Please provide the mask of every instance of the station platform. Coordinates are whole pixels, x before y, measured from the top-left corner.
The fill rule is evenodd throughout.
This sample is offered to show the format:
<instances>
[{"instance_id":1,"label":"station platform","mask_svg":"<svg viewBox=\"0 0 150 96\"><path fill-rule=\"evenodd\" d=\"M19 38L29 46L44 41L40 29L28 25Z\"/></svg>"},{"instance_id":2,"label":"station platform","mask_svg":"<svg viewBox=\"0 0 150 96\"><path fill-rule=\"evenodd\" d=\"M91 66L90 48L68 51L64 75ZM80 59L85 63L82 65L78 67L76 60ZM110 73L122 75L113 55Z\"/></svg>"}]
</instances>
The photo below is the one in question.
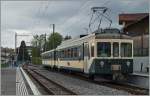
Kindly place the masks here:
<instances>
[{"instance_id":1,"label":"station platform","mask_svg":"<svg viewBox=\"0 0 150 96\"><path fill-rule=\"evenodd\" d=\"M32 83L32 81L28 79L28 83L27 80L26 82L27 76L23 76L25 75L25 72L21 72L23 71L21 67L8 67L6 68L1 68L1 95L16 95L20 96L25 95L23 96L27 95L25 96L30 95L36 95L31 92L36 89L34 87L31 91L31 88L29 87L34 86ZM33 92L35 93L37 91ZM30 81L30 85L29 83Z\"/></svg>"},{"instance_id":2,"label":"station platform","mask_svg":"<svg viewBox=\"0 0 150 96\"><path fill-rule=\"evenodd\" d=\"M129 76L128 81L130 84L135 84L135 85L140 87L143 88L149 89L149 73L147 72L134 72Z\"/></svg>"},{"instance_id":3,"label":"station platform","mask_svg":"<svg viewBox=\"0 0 150 96\"><path fill-rule=\"evenodd\" d=\"M22 96L23 95L29 95L27 88L25 84L25 82L22 75L21 71L19 67L17 67L16 70L16 95Z\"/></svg>"},{"instance_id":4,"label":"station platform","mask_svg":"<svg viewBox=\"0 0 150 96\"><path fill-rule=\"evenodd\" d=\"M149 72L133 72L132 75L140 76L145 77L149 77Z\"/></svg>"},{"instance_id":5,"label":"station platform","mask_svg":"<svg viewBox=\"0 0 150 96\"><path fill-rule=\"evenodd\" d=\"M16 95L16 69L14 68L2 68L1 71L1 95Z\"/></svg>"}]
</instances>

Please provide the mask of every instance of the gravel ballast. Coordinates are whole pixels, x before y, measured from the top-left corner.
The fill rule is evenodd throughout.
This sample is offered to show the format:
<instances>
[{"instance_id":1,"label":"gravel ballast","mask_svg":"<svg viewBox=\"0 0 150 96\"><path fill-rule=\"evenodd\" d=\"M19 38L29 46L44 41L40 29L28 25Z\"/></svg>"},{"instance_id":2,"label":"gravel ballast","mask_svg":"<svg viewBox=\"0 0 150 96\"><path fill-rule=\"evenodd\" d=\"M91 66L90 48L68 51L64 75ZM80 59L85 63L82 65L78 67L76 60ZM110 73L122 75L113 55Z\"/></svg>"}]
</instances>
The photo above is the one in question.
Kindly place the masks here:
<instances>
[{"instance_id":1,"label":"gravel ballast","mask_svg":"<svg viewBox=\"0 0 150 96\"><path fill-rule=\"evenodd\" d=\"M60 84L65 87L80 95L127 95L131 94L125 91L121 90L119 90L115 89L100 85L96 84L83 80L82 80L78 78L74 78L69 76L65 76L65 75L54 72L49 71L45 70L37 70L36 71L41 73L39 74L45 75L45 76L59 84Z\"/></svg>"}]
</instances>

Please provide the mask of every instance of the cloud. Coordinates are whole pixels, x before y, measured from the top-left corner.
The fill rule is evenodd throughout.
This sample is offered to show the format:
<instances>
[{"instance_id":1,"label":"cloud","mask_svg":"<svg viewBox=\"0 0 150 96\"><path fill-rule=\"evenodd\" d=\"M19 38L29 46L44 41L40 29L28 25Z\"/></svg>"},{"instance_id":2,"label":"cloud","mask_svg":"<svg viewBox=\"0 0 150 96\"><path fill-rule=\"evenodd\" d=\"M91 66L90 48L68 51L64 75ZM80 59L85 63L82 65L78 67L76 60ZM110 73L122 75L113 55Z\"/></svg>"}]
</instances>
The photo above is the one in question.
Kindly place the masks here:
<instances>
[{"instance_id":1,"label":"cloud","mask_svg":"<svg viewBox=\"0 0 150 96\"><path fill-rule=\"evenodd\" d=\"M118 23L118 14L123 13L130 13L145 12L149 12L148 7L148 0L135 0L137 1L129 0L100 0L85 0L79 1L81 0L72 1L64 0L60 1L60 0L56 1L50 0L48 1L1 1L1 36L2 46L13 47L14 41L14 37L12 38L10 37L14 36L14 32L18 31L18 34L32 34L32 35L45 33L50 34L52 31L52 26L49 25L51 24L55 24L56 28L55 30L65 36L66 35L76 36L83 33L87 33L86 28L88 28L88 24L90 19L91 13L91 7L98 6L104 6L110 8L111 10L109 14L111 19L113 20L113 22L112 26L114 27L121 28L121 27ZM108 22L107 21L103 21L102 26L103 27L107 26ZM17 39L20 40L24 39L29 41L29 37L24 37Z\"/></svg>"}]
</instances>

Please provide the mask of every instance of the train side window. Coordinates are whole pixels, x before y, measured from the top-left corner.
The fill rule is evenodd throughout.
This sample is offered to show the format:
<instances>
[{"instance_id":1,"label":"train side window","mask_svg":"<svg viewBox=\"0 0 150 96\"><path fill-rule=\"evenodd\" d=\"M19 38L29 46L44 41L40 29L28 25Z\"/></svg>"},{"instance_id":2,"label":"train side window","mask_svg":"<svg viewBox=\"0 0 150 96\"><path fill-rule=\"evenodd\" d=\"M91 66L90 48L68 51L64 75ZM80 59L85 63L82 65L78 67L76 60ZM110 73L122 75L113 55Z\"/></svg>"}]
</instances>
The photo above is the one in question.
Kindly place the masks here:
<instances>
[{"instance_id":1,"label":"train side window","mask_svg":"<svg viewBox=\"0 0 150 96\"><path fill-rule=\"evenodd\" d=\"M114 42L113 45L113 55L114 57L118 57L119 55L119 43L118 42Z\"/></svg>"},{"instance_id":2,"label":"train side window","mask_svg":"<svg viewBox=\"0 0 150 96\"><path fill-rule=\"evenodd\" d=\"M65 58L65 50L62 50L62 58Z\"/></svg>"},{"instance_id":3,"label":"train side window","mask_svg":"<svg viewBox=\"0 0 150 96\"><path fill-rule=\"evenodd\" d=\"M58 58L61 58L61 50L59 50L57 56L58 54Z\"/></svg>"},{"instance_id":4,"label":"train side window","mask_svg":"<svg viewBox=\"0 0 150 96\"><path fill-rule=\"evenodd\" d=\"M71 48L71 58L73 58L73 48Z\"/></svg>"},{"instance_id":5,"label":"train side window","mask_svg":"<svg viewBox=\"0 0 150 96\"><path fill-rule=\"evenodd\" d=\"M69 51L71 50L67 49L67 58L69 58Z\"/></svg>"},{"instance_id":6,"label":"train side window","mask_svg":"<svg viewBox=\"0 0 150 96\"><path fill-rule=\"evenodd\" d=\"M63 50L61 50L60 53L60 57L63 58Z\"/></svg>"},{"instance_id":7,"label":"train side window","mask_svg":"<svg viewBox=\"0 0 150 96\"><path fill-rule=\"evenodd\" d=\"M67 51L68 50L64 49L64 58L67 58Z\"/></svg>"},{"instance_id":8,"label":"train side window","mask_svg":"<svg viewBox=\"0 0 150 96\"><path fill-rule=\"evenodd\" d=\"M71 56L71 51L72 50L68 49L68 58L72 57Z\"/></svg>"},{"instance_id":9,"label":"train side window","mask_svg":"<svg viewBox=\"0 0 150 96\"><path fill-rule=\"evenodd\" d=\"M51 59L53 59L53 53L51 51Z\"/></svg>"},{"instance_id":10,"label":"train side window","mask_svg":"<svg viewBox=\"0 0 150 96\"><path fill-rule=\"evenodd\" d=\"M69 49L67 49L67 58L69 58Z\"/></svg>"},{"instance_id":11,"label":"train side window","mask_svg":"<svg viewBox=\"0 0 150 96\"><path fill-rule=\"evenodd\" d=\"M60 50L60 58L64 57L63 56L63 50Z\"/></svg>"},{"instance_id":12,"label":"train side window","mask_svg":"<svg viewBox=\"0 0 150 96\"><path fill-rule=\"evenodd\" d=\"M91 46L91 57L94 57L94 46Z\"/></svg>"},{"instance_id":13,"label":"train side window","mask_svg":"<svg viewBox=\"0 0 150 96\"><path fill-rule=\"evenodd\" d=\"M74 48L74 57L77 57L77 48Z\"/></svg>"}]
</instances>

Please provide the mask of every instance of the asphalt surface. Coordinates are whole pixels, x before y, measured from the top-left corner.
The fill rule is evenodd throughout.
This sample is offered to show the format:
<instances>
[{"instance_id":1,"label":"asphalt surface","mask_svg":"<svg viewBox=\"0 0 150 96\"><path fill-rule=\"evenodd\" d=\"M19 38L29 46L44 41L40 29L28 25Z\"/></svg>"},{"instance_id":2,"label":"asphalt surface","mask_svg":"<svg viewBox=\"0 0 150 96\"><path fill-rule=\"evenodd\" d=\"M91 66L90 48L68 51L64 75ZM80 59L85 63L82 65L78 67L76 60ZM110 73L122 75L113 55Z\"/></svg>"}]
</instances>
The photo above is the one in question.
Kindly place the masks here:
<instances>
[{"instance_id":1,"label":"asphalt surface","mask_svg":"<svg viewBox=\"0 0 150 96\"><path fill-rule=\"evenodd\" d=\"M1 95L16 95L16 69L14 68L2 68L1 71Z\"/></svg>"}]
</instances>

